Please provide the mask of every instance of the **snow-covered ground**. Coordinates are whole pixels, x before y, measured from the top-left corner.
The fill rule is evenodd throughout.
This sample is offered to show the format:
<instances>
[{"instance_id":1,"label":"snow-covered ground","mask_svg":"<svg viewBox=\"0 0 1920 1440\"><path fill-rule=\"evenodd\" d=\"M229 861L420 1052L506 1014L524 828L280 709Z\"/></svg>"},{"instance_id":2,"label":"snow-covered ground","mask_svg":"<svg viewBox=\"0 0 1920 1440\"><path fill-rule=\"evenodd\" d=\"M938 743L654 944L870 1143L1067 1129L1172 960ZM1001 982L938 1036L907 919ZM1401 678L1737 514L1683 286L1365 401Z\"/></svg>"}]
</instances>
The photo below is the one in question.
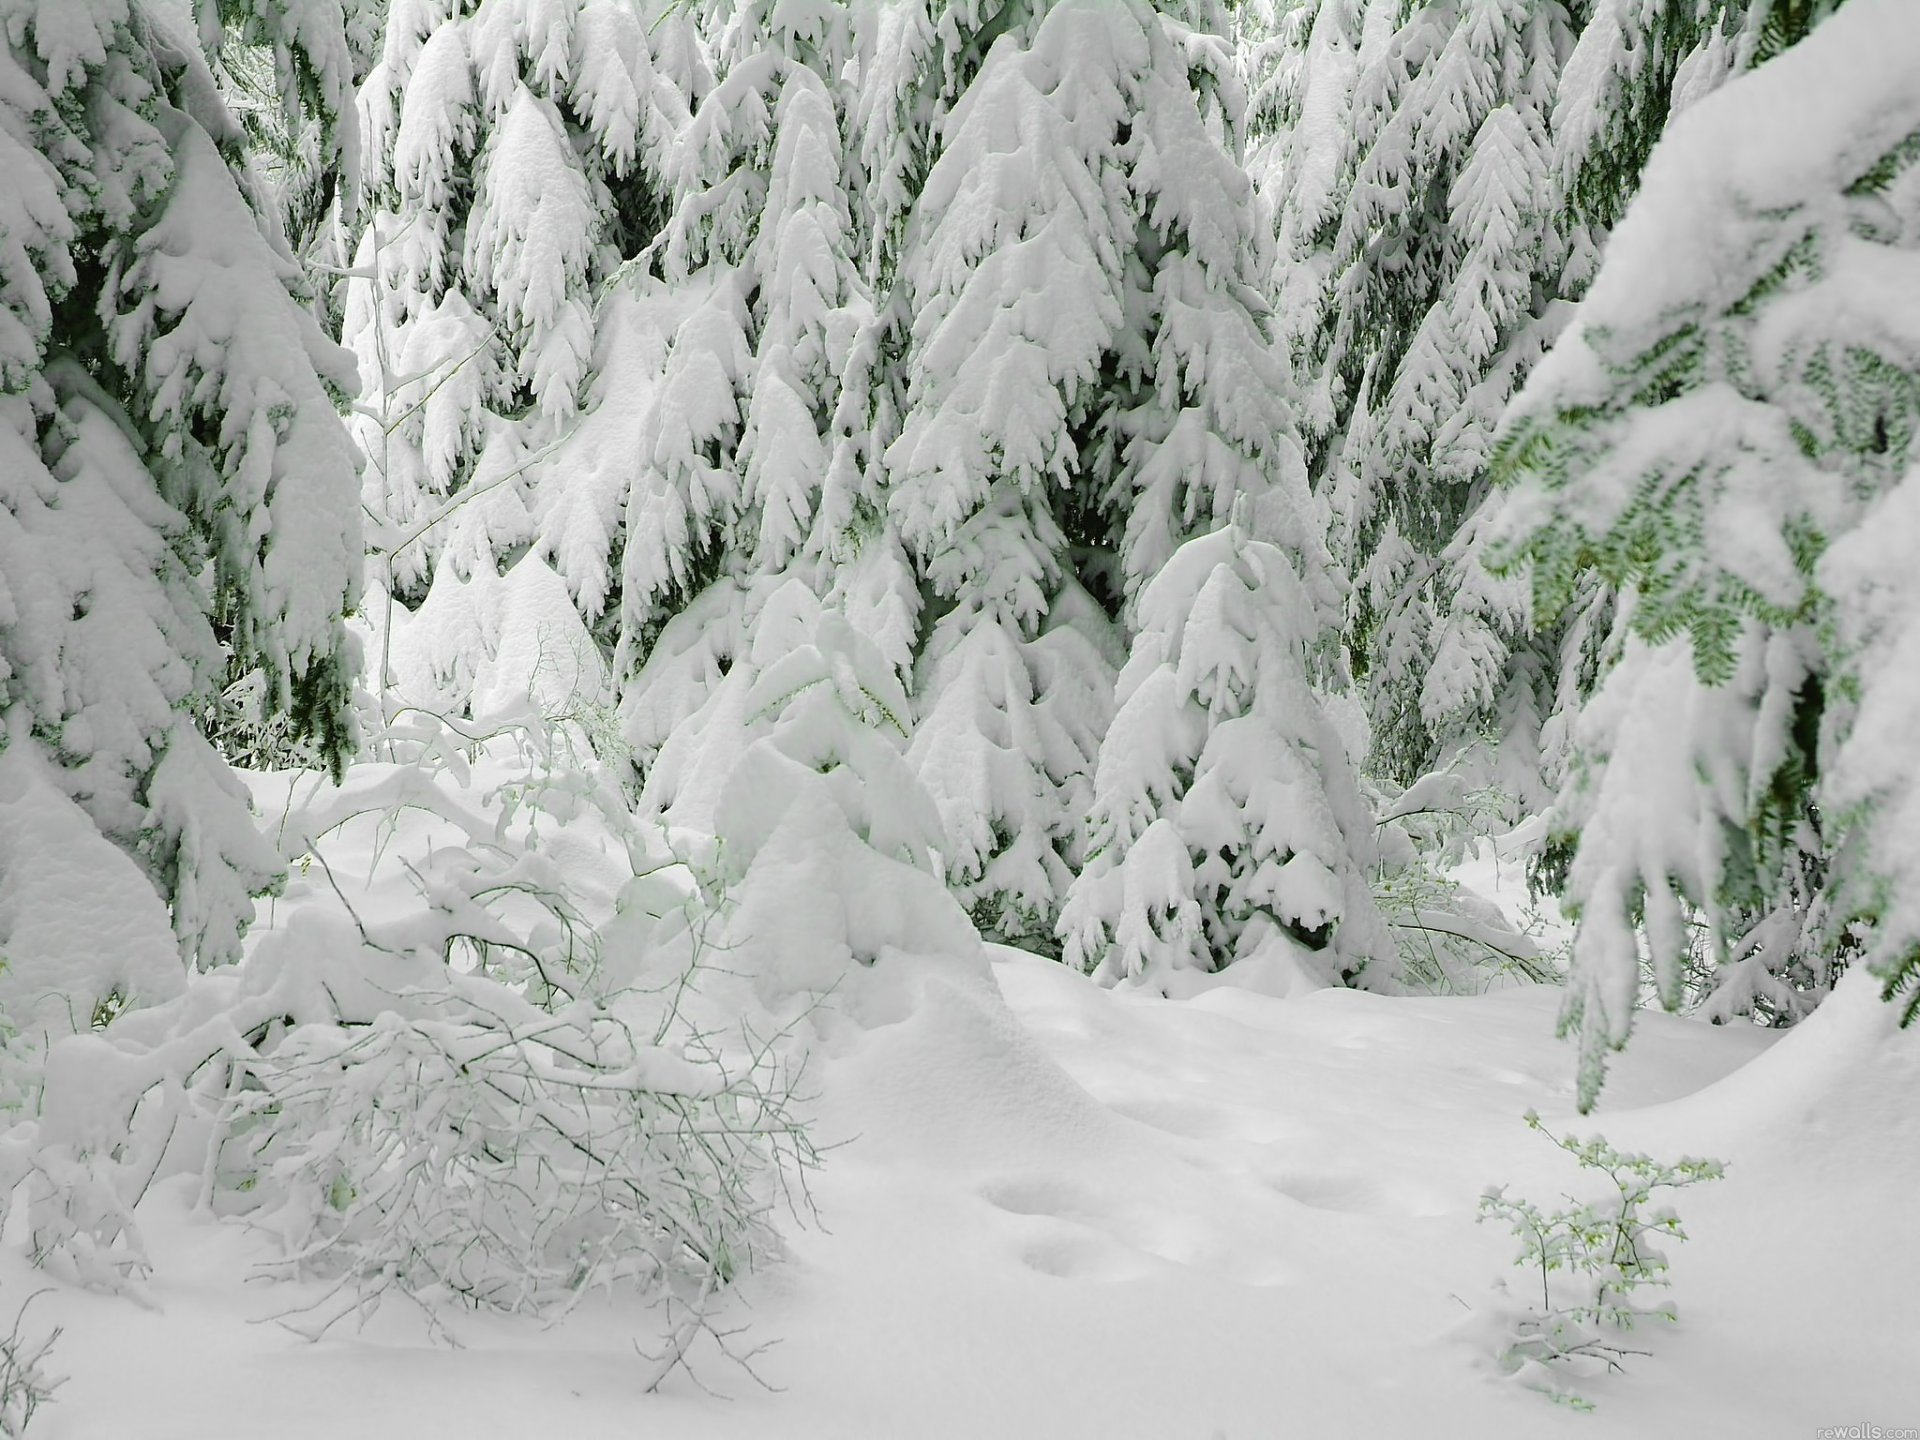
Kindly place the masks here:
<instances>
[{"instance_id":1,"label":"snow-covered ground","mask_svg":"<svg viewBox=\"0 0 1920 1440\"><path fill-rule=\"evenodd\" d=\"M1473 1218L1487 1182L1551 1203L1578 1180L1573 1164L1521 1124L1531 1105L1557 1130L1570 1109L1570 1055L1552 1035L1556 991L1524 988L1475 998L1403 999L1333 989L1286 1001L1225 986L1181 1002L1106 990L1051 962L1000 949L988 981L900 959L898 1019L840 1036L809 1071L827 1163L812 1178L817 1217L787 1225L788 1253L739 1292L770 1392L710 1354L697 1366L719 1399L677 1377L649 1396L632 1345L656 1322L642 1310L589 1304L555 1327L493 1316L456 1319L461 1349L429 1343L416 1312L391 1304L364 1330L310 1343L269 1322L305 1292L246 1278L266 1241L191 1209L193 1178L167 1180L143 1204L158 1309L62 1289L29 1314L66 1327L53 1368L71 1377L32 1432L42 1440L525 1437L1142 1437L1686 1435L1803 1437L1832 1424L1920 1425L1920 1226L1920 1036L1891 1035L1892 1010L1855 982L1786 1038L1646 1014L1593 1119L1573 1126L1667 1158L1686 1150L1730 1160L1728 1178L1678 1197L1692 1240L1672 1249L1680 1328L1651 1337L1654 1355L1587 1389L1600 1408L1584 1417L1490 1376L1455 1330L1512 1257L1510 1236ZM0 1291L18 1298L36 1279L10 1247Z\"/></svg>"}]
</instances>

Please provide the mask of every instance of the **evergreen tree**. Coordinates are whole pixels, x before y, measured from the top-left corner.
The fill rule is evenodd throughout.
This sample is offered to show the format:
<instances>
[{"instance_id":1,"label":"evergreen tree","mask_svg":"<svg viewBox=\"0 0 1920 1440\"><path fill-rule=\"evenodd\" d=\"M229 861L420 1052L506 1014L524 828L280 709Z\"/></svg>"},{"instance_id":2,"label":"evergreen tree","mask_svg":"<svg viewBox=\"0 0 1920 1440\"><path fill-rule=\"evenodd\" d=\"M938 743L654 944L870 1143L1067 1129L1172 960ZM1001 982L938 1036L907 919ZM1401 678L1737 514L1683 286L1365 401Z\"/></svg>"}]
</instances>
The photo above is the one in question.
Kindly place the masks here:
<instances>
[{"instance_id":1,"label":"evergreen tree","mask_svg":"<svg viewBox=\"0 0 1920 1440\"><path fill-rule=\"evenodd\" d=\"M1365 231L1383 265L1334 240L1332 355L1340 356L1345 322L1360 339L1319 389L1317 415L1337 414L1333 394L1355 397L1339 453L1329 461L1339 525L1357 536L1356 634L1376 722L1375 768L1401 781L1442 763L1503 795L1508 821L1534 810L1562 773L1569 676L1589 661L1581 636L1558 616L1530 616L1521 593L1486 576L1480 520L1489 445L1507 400L1561 329L1638 177L1648 149L1671 117L1733 75L1798 40L1833 4L1646 4L1639 0L1572 1L1559 9L1501 5L1457 6L1457 27L1441 42L1442 7L1421 7L1357 81L1360 157L1341 235ZM1478 126L1458 160L1446 156L1448 137ZM1394 118L1371 130L1367 108L1385 102ZM1447 192L1419 200L1424 167ZM1580 610L1609 605L1606 594L1586 592ZM1336 50L1330 61L1336 82L1348 66ZM1366 212L1384 201L1385 226ZM1397 92L1397 64L1413 67Z\"/></svg>"},{"instance_id":2,"label":"evergreen tree","mask_svg":"<svg viewBox=\"0 0 1920 1440\"><path fill-rule=\"evenodd\" d=\"M1184 7L1063 3L1001 32L948 116L899 254L904 389L872 409L898 405L898 433L883 449L886 512L932 591L917 685L923 723L914 751L949 824L949 879L992 934L1033 944L1054 931L1099 731L1045 700L1065 683L1087 694L1105 689L1112 639L1086 594L1120 618L1180 542L1223 524L1236 499L1253 496L1262 534L1293 552L1327 616L1337 605L1258 285L1265 263L1249 184L1236 159L1243 105L1227 40L1188 25Z\"/></svg>"},{"instance_id":3,"label":"evergreen tree","mask_svg":"<svg viewBox=\"0 0 1920 1440\"><path fill-rule=\"evenodd\" d=\"M614 641L614 671L625 680L627 734L643 769L705 701L716 682L755 646L752 629L769 596L794 574L825 590L824 552L834 533L821 516L821 493L834 446L842 370L868 310L852 257L854 241L836 99L838 72L850 41L846 16L838 3L764 5L755 2L704 6L699 13L714 35L716 80L674 144L672 215L644 264L631 266L606 299L602 356L589 412L548 464L567 481L544 525L543 542L576 589L580 609Z\"/></svg>"},{"instance_id":4,"label":"evergreen tree","mask_svg":"<svg viewBox=\"0 0 1920 1440\"><path fill-rule=\"evenodd\" d=\"M1737 74L1786 49L1839 7L1843 0L1691 0L1687 3L1655 3L1651 0L1593 0L1591 15L1567 64L1554 118L1556 163L1561 192L1573 217L1599 232L1616 224L1638 186L1648 157L1672 116Z\"/></svg>"},{"instance_id":5,"label":"evergreen tree","mask_svg":"<svg viewBox=\"0 0 1920 1440\"><path fill-rule=\"evenodd\" d=\"M902 265L913 317L906 407L899 436L886 451L888 513L946 608L922 664L923 772L950 820L950 875L982 924L1004 938L1047 931L1066 865L1060 854L1072 822L1056 802L1070 777L1090 771L1093 758L1033 708L1035 689L1021 643L1038 635L1062 576L1067 539L1056 514L1055 494L1071 483L1077 458L1069 407L1096 384L1101 359L1121 322L1120 254L1131 227L1119 133L1130 109L1129 85L1146 60L1146 39L1136 19L1067 4L1052 11L1025 48L1014 34L1001 38L953 115L915 213L920 233Z\"/></svg>"},{"instance_id":6,"label":"evergreen tree","mask_svg":"<svg viewBox=\"0 0 1920 1440\"><path fill-rule=\"evenodd\" d=\"M344 339L359 357L364 385L354 431L369 458L363 502L379 523L372 540L383 685L397 627L385 619L393 602L423 603L424 622L433 633L491 644L485 607L497 588L500 566L534 543L553 554L553 513L568 509L566 471L543 464L578 423L597 343L596 300L602 285L658 232L670 197L668 171L689 101L673 48L686 17L653 17L623 0L401 0L389 11L379 59L359 92L372 212L360 235L345 307ZM439 657L449 674L475 674L485 653ZM456 685L441 701L464 705Z\"/></svg>"},{"instance_id":7,"label":"evergreen tree","mask_svg":"<svg viewBox=\"0 0 1920 1440\"><path fill-rule=\"evenodd\" d=\"M716 939L731 974L749 978L760 1003L784 1024L833 995L832 1006L858 1005L857 987L846 989L851 964L875 965L890 950L965 959L978 957L979 938L941 882L934 852L942 839L939 815L902 754L911 722L906 694L892 665L834 606L822 606L804 580L791 577L769 596L754 628L754 645L715 690L701 719L678 730L648 780L669 819L688 818L720 842L714 870L727 899L726 914Z\"/></svg>"},{"instance_id":8,"label":"evergreen tree","mask_svg":"<svg viewBox=\"0 0 1920 1440\"><path fill-rule=\"evenodd\" d=\"M1307 399L1313 466L1333 516L1333 549L1354 577L1347 632L1374 726L1373 769L1404 784L1487 732L1514 731L1522 747L1534 747L1543 656L1508 657L1525 617L1513 594L1477 574L1477 546L1460 529L1482 496L1487 449L1507 399L1565 319L1556 296L1583 258L1584 235L1561 224L1553 190L1551 120L1560 67L1573 45L1574 8L1474 0L1409 7L1327 0L1295 18L1282 93L1290 128L1267 185L1279 207L1284 322Z\"/></svg>"},{"instance_id":9,"label":"evergreen tree","mask_svg":"<svg viewBox=\"0 0 1920 1440\"><path fill-rule=\"evenodd\" d=\"M817 522L822 553L834 564L834 587L851 611L868 616L886 637L887 656L906 673L919 646L922 582L889 508L887 451L900 435L911 377L912 290L901 266L913 239L910 225L951 119L997 38L1025 33L1042 7L1024 0L908 0L898 5L865 2L848 5L851 50L841 71L848 184L855 261L872 299L872 310L855 335L833 420L831 459Z\"/></svg>"},{"instance_id":10,"label":"evergreen tree","mask_svg":"<svg viewBox=\"0 0 1920 1440\"><path fill-rule=\"evenodd\" d=\"M246 134L250 167L262 193L255 206L276 222L289 248L304 267L325 328L338 335L337 284L332 278L348 261L343 246L348 223L358 215L360 175L359 130L354 123L354 95L378 59L387 0L339 0L341 28L308 23L302 6L198 5L203 37L221 93ZM325 75L329 92L301 91L304 74ZM321 63L314 47L333 44L344 38L345 56L335 51Z\"/></svg>"},{"instance_id":11,"label":"evergreen tree","mask_svg":"<svg viewBox=\"0 0 1920 1440\"><path fill-rule=\"evenodd\" d=\"M712 288L700 308L677 331L660 378L660 399L642 434L667 482L629 500L622 652L638 656L660 617L695 593L699 577L717 571L732 582L777 576L799 561L814 567L822 540L814 535L821 486L829 461L842 370L867 305L850 252L854 243L833 81L847 46L845 18L836 4L733 7L721 38L719 81L682 138L681 198L668 232L662 272L670 287Z\"/></svg>"},{"instance_id":12,"label":"evergreen tree","mask_svg":"<svg viewBox=\"0 0 1920 1440\"><path fill-rule=\"evenodd\" d=\"M1692 923L1708 926L1710 1002L1722 1016L1749 1010L1784 1024L1817 1002L1837 968L1861 952L1888 977L1889 995L1914 985L1915 933L1902 895L1912 848L1902 831L1911 743L1888 722L1906 683L1900 669L1878 669L1911 642L1900 563L1881 528L1908 512L1920 423L1920 311L1908 303L1920 214L1920 105L1908 80L1920 35L1893 0L1856 0L1794 48L1687 110L1659 146L1575 326L1529 383L1495 466L1515 487L1500 505L1501 556L1530 569L1537 613L1557 613L1590 575L1620 592L1621 649L1579 722L1576 758L1555 815L1569 907L1580 918L1564 1024L1582 1039L1581 1103L1592 1103L1608 1050L1625 1042L1641 982L1638 933L1644 932L1657 996L1670 1007L1687 999Z\"/></svg>"},{"instance_id":13,"label":"evergreen tree","mask_svg":"<svg viewBox=\"0 0 1920 1440\"><path fill-rule=\"evenodd\" d=\"M266 704L337 769L353 744L348 699L354 659L342 622L359 589L356 461L334 405L353 385L352 361L327 340L302 305L302 280L244 183L244 133L220 99L198 33L178 26L171 9L125 0L79 0L11 17L0 115L0 469L0 715L4 715L0 938L10 969L68 992L64 1022L85 1028L97 1006L155 995L155 924L168 920L180 954L202 966L235 960L257 895L278 882L278 859L253 827L246 794L196 723L229 673L255 672ZM316 124L336 136L348 53L336 0L221 5L217 17L276 50L289 106L312 106ZM94 899L73 904L83 875L100 877ZM45 906L73 906L49 929Z\"/></svg>"},{"instance_id":14,"label":"evergreen tree","mask_svg":"<svg viewBox=\"0 0 1920 1440\"><path fill-rule=\"evenodd\" d=\"M1318 460L1319 442L1336 427L1333 373L1322 363L1329 296L1331 252L1342 208L1352 188L1355 153L1350 140L1356 84L1363 68L1372 70L1393 30L1389 5L1382 0L1258 0L1248 56L1253 102L1252 119L1260 135L1249 166L1266 202L1277 239L1276 265L1277 327L1302 382L1302 429Z\"/></svg>"},{"instance_id":15,"label":"evergreen tree","mask_svg":"<svg viewBox=\"0 0 1920 1440\"><path fill-rule=\"evenodd\" d=\"M1519 589L1488 576L1484 563L1485 518L1467 512L1434 565L1430 617L1418 601L1411 606L1402 656L1423 655L1410 669L1389 661L1388 674L1404 675L1401 734L1413 737L1404 762L1413 766L1424 743L1427 763L1447 762L1456 773L1500 796L1507 821L1536 812L1564 775L1577 695L1593 665L1594 619L1614 602L1608 587L1590 577L1565 615L1532 615ZM1834 8L1832 3L1645 5L1633 0L1603 0L1585 21L1552 95L1551 172L1533 191L1557 212L1547 225L1565 249L1557 284L1565 296L1585 289L1604 238L1637 185L1648 149L1671 118L1741 71L1786 48ZM1507 348L1447 427L1453 441L1469 441L1454 468L1466 506L1479 507L1492 499L1481 478L1498 408L1564 321L1567 306L1549 302L1536 326ZM1478 220L1495 231L1511 222L1504 201Z\"/></svg>"},{"instance_id":16,"label":"evergreen tree","mask_svg":"<svg viewBox=\"0 0 1920 1440\"><path fill-rule=\"evenodd\" d=\"M1375 858L1372 815L1362 800L1352 760L1313 687L1309 669L1315 607L1287 554L1232 525L1186 543L1150 583L1140 603L1140 634L1118 686L1118 709L1102 748L1089 821L1087 866L1072 888L1061 923L1068 961L1103 977L1164 984L1172 970L1209 970L1262 951L1286 955L1321 982L1391 983L1385 966L1392 949L1370 895L1368 870Z\"/></svg>"}]
</instances>

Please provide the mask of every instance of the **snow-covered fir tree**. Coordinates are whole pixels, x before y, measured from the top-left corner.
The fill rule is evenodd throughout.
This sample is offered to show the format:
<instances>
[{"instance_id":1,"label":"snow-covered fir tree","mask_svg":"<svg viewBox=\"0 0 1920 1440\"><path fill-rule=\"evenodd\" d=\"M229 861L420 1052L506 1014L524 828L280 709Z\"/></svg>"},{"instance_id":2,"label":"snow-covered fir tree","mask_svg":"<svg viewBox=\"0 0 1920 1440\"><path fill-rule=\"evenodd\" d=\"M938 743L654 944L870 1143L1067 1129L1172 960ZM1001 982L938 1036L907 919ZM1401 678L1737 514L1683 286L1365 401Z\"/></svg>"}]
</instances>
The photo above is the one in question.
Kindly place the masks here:
<instances>
[{"instance_id":1,"label":"snow-covered fir tree","mask_svg":"<svg viewBox=\"0 0 1920 1440\"><path fill-rule=\"evenodd\" d=\"M1118 708L1102 747L1088 824L1088 861L1070 893L1061 922L1067 961L1107 979L1164 985L1178 969L1208 971L1253 955L1325 982L1391 984L1391 946L1369 891L1374 857L1373 817L1362 799L1352 757L1315 691L1310 666L1317 610L1289 555L1232 524L1184 544L1149 584L1139 604L1140 633L1118 687Z\"/></svg>"},{"instance_id":2,"label":"snow-covered fir tree","mask_svg":"<svg viewBox=\"0 0 1920 1440\"><path fill-rule=\"evenodd\" d=\"M1581 1101L1592 1103L1608 1050L1624 1043L1641 990L1643 943L1658 997L1671 1007L1698 991L1719 1018L1751 1012L1780 1024L1806 1013L1847 963L1878 966L1893 994L1915 986L1916 932L1909 903L1911 733L1890 723L1908 691L1897 659L1913 642L1907 580L1892 537L1910 510L1920 424L1920 309L1911 303L1920 179L1920 102L1908 80L1920 34L1895 0L1856 0L1793 48L1681 114L1657 149L1575 325L1527 387L1495 467L1515 485L1498 509L1501 556L1526 565L1540 613L1555 613L1591 573L1620 592L1621 649L1580 718L1574 764L1554 816L1579 933L1563 1022L1581 1037Z\"/></svg>"},{"instance_id":3,"label":"snow-covered fir tree","mask_svg":"<svg viewBox=\"0 0 1920 1440\"><path fill-rule=\"evenodd\" d=\"M948 875L985 929L1030 944L1051 934L1073 863L1104 715L1081 699L1106 689L1115 637L1103 618L1125 620L1142 588L1182 540L1222 525L1237 497L1254 497L1262 535L1286 546L1329 618L1337 603L1259 287L1265 257L1249 183L1237 160L1243 101L1225 37L1189 26L1184 7L1063 3L998 35L940 128L939 147L906 228L894 303L906 302L898 433L884 447L885 510L932 592L916 686L923 721L914 751L949 824Z\"/></svg>"},{"instance_id":4,"label":"snow-covered fir tree","mask_svg":"<svg viewBox=\"0 0 1920 1440\"><path fill-rule=\"evenodd\" d=\"M1616 224L1637 188L1649 155L1672 117L1737 74L1786 49L1839 7L1843 0L1696 0L1692 3L1660 4L1639 0L1590 0L1591 15L1567 64L1555 112L1555 161L1563 201L1576 219L1598 230Z\"/></svg>"},{"instance_id":5,"label":"snow-covered fir tree","mask_svg":"<svg viewBox=\"0 0 1920 1440\"><path fill-rule=\"evenodd\" d=\"M653 773L673 788L669 818L693 816L720 843L715 869L728 901L717 941L729 970L750 977L759 1002L785 1022L846 984L848 965L882 963L886 952L973 955L979 940L944 885L935 852L943 839L938 812L906 761L911 709L897 673L875 644L795 577L773 592L754 628L754 651L735 666L714 698L715 723L704 737L696 724L683 727Z\"/></svg>"},{"instance_id":6,"label":"snow-covered fir tree","mask_svg":"<svg viewBox=\"0 0 1920 1440\"><path fill-rule=\"evenodd\" d=\"M544 467L566 481L543 525L542 541L575 591L582 612L612 642L614 668L625 687L625 732L642 769L707 702L724 673L756 646L753 631L769 596L796 575L824 593L842 530L822 508L841 406L841 373L867 314L841 137L839 72L851 41L843 6L746 3L698 7L712 37L713 84L676 138L671 169L675 207L651 254L625 272L606 297L602 355L587 414Z\"/></svg>"},{"instance_id":7,"label":"snow-covered fir tree","mask_svg":"<svg viewBox=\"0 0 1920 1440\"><path fill-rule=\"evenodd\" d=\"M469 704L471 679L498 643L501 571L535 546L535 565L553 559L553 516L569 506L564 470L543 464L579 423L601 334L596 309L604 283L656 236L671 201L670 165L691 97L708 81L697 51L688 49L687 19L614 0L400 0L389 8L379 57L360 92L369 203L345 303L344 338L359 358L364 388L353 426L368 459L363 499L370 516L378 681L457 711ZM427 658L396 645L402 627L433 653ZM581 629L555 640L571 649L590 643ZM388 609L402 602L420 608L412 624Z\"/></svg>"},{"instance_id":8,"label":"snow-covered fir tree","mask_svg":"<svg viewBox=\"0 0 1920 1440\"><path fill-rule=\"evenodd\" d=\"M1090 389L1122 316L1118 290L1121 244L1129 227L1119 133L1128 110L1125 86L1144 61L1144 37L1134 16L1068 5L1054 10L1027 47L1016 34L1001 38L954 112L914 215L918 233L902 267L913 317L904 423L886 454L888 512L945 607L922 667L922 770L949 818L951 873L982 923L1003 936L1046 932L1065 876L1063 786L1090 771L1097 734L1063 732L1055 714L1034 708L1035 688L1022 643L1037 636L1059 587L1067 541L1056 514L1056 494L1070 483L1077 458L1068 407Z\"/></svg>"},{"instance_id":9,"label":"snow-covered fir tree","mask_svg":"<svg viewBox=\"0 0 1920 1440\"><path fill-rule=\"evenodd\" d=\"M1507 821L1537 810L1565 768L1570 699L1594 661L1591 619L1612 605L1604 588L1585 590L1571 615L1533 616L1522 592L1489 576L1483 564L1487 451L1507 401L1562 326L1668 117L1805 34L1833 5L1643 4L1637 0L1541 7L1494 4L1415 7L1404 16L1352 4L1329 4L1293 23L1307 53L1290 59L1298 120L1275 180L1292 313L1310 318L1299 351L1308 360L1312 413L1327 439L1319 460L1336 513L1336 543L1356 575L1352 633L1375 724L1374 769L1402 783L1439 764L1499 793Z\"/></svg>"},{"instance_id":10,"label":"snow-covered fir tree","mask_svg":"<svg viewBox=\"0 0 1920 1440\"><path fill-rule=\"evenodd\" d=\"M1561 224L1553 186L1551 121L1561 66L1573 46L1578 6L1452 2L1418 6L1328 0L1288 13L1269 82L1283 127L1266 152L1262 181L1277 214L1282 325L1301 378L1316 482L1333 510L1333 547L1352 577L1349 640L1374 723L1373 769L1403 784L1482 738L1509 732L1524 750L1537 745L1542 657L1508 653L1525 622L1524 598L1478 571L1476 537L1460 530L1482 495L1487 450L1506 400L1565 320L1558 294L1586 259L1586 236ZM1539 791L1524 765L1506 780L1523 804Z\"/></svg>"},{"instance_id":11,"label":"snow-covered fir tree","mask_svg":"<svg viewBox=\"0 0 1920 1440\"><path fill-rule=\"evenodd\" d=\"M247 136L250 169L286 242L306 270L313 301L330 333L338 334L338 277L350 257L342 251L350 225L359 215L360 132L355 120L354 95L378 59L387 0L339 0L341 26L306 26L301 8L201 5L196 8L216 82ZM345 39L344 64L337 52L323 68L330 91L315 93L295 62L314 45Z\"/></svg>"},{"instance_id":12,"label":"snow-covered fir tree","mask_svg":"<svg viewBox=\"0 0 1920 1440\"><path fill-rule=\"evenodd\" d=\"M201 42L219 43L216 16L197 32L167 7L115 0L80 0L15 15L8 24L0 134L0 529L0 942L6 954L6 1007L13 1024L85 1029L98 1010L154 998L179 984L178 953L201 966L235 960L257 895L277 883L279 860L255 830L245 793L200 728L221 685L253 671L269 712L285 716L336 769L353 747L348 689L355 661L342 624L359 584L356 458L333 406L354 384L351 360L326 339L302 303L305 282L255 207L243 168L244 134L220 98ZM275 49L289 106L314 105L315 122L332 134L350 77L338 3L221 5L217 19Z\"/></svg>"}]
</instances>

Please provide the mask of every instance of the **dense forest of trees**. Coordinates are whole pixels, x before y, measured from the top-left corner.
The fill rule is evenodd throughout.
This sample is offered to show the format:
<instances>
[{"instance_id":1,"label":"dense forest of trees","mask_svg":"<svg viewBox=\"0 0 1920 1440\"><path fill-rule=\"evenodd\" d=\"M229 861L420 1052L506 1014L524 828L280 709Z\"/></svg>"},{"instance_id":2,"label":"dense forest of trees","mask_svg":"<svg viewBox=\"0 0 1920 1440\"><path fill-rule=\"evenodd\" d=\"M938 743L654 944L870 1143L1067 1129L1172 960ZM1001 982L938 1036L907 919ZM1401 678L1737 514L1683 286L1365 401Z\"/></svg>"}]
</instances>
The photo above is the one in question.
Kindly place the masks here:
<instances>
[{"instance_id":1,"label":"dense forest of trees","mask_svg":"<svg viewBox=\"0 0 1920 1440\"><path fill-rule=\"evenodd\" d=\"M487 1032L520 1047L519 1096L598 1075L510 1165L472 1124L431 1141L511 1172L474 1230L506 1246L529 1165L588 1189L641 1164L693 1175L686 1212L538 1238L540 1284L563 1285L568 1245L705 1296L752 1237L755 1147L797 1141L766 1049L716 1089L629 999L721 943L751 983L683 1006L689 1036L749 1011L790 1027L847 956L966 951L974 931L1118 983L1166 990L1221 968L1398 993L1560 983L1588 1104L1646 1002L1781 1027L1804 1018L1849 967L1870 967L1907 1021L1920 1014L1920 741L1911 722L1920 604L1908 557L1920 523L1920 35L1908 0L61 0L0 11L0 985L14 1090L46 1095L37 1139L0 1164L8 1185L33 1175L35 1246L103 1282L138 1263L130 1207L191 1115L254 1157L203 1163L225 1206L304 1205L307 1240L375 1267L388 1243L469 1294L499 1278L422 1209L349 1186L379 1126L326 1136L298 1087L373 1064L357 1033L423 1087ZM409 919L247 932L307 853L249 805L248 775L298 769L346 782L305 834L365 807L434 814L476 838L465 860L435 852ZM1575 926L1564 954L1536 943L1452 878L1459 856L1499 834ZM671 1139L643 1159L599 1152L595 1118L615 1093ZM550 837L584 825L630 866L585 899ZM472 809L462 766L511 731L521 769ZM759 1115L716 1150L699 1114L738 1103ZM526 1049L545 1015L580 1027L566 1053ZM413 1008L388 1031L377 993L405 978ZM238 1093L271 1095L233 1128Z\"/></svg>"}]
</instances>

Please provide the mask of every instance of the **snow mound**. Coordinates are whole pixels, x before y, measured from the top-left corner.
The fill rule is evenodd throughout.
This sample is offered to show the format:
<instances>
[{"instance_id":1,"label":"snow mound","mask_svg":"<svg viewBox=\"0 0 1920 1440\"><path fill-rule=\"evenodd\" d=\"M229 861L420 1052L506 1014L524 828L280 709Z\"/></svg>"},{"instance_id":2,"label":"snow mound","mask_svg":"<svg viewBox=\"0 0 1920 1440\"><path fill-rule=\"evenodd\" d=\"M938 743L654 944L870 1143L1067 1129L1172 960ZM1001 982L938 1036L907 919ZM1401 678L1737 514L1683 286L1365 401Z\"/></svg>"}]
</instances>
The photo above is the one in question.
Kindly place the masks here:
<instances>
[{"instance_id":1,"label":"snow mound","mask_svg":"<svg viewBox=\"0 0 1920 1440\"><path fill-rule=\"evenodd\" d=\"M183 969L164 904L131 858L101 835L94 823L57 785L32 745L16 742L0 750L0 1015L18 1032L63 1034L87 1029L97 1004L116 995L121 1001L155 1002L177 994L184 986Z\"/></svg>"}]
</instances>

